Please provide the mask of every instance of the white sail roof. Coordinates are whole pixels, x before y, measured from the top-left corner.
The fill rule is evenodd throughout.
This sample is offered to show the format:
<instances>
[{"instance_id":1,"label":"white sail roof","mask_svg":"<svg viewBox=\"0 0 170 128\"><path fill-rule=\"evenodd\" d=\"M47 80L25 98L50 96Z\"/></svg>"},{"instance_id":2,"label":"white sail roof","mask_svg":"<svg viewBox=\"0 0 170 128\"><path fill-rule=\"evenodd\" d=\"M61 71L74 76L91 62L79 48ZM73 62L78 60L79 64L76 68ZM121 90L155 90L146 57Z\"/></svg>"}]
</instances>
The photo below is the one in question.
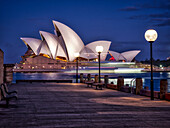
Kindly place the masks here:
<instances>
[{"instance_id":1,"label":"white sail roof","mask_svg":"<svg viewBox=\"0 0 170 128\"><path fill-rule=\"evenodd\" d=\"M116 61L117 61L121 60L119 59L121 55L120 53L114 51L110 51L108 52L112 55L110 56L113 56Z\"/></svg>"},{"instance_id":2,"label":"white sail roof","mask_svg":"<svg viewBox=\"0 0 170 128\"><path fill-rule=\"evenodd\" d=\"M116 61L126 60L124 61L129 62L131 62L140 51L141 50L131 50L133 51L129 51L121 53L120 53L113 51L109 51L109 53L112 54L110 55L114 57Z\"/></svg>"},{"instance_id":3,"label":"white sail roof","mask_svg":"<svg viewBox=\"0 0 170 128\"><path fill-rule=\"evenodd\" d=\"M58 45L56 57L63 57L67 58L67 57L62 47L60 46L62 45Z\"/></svg>"},{"instance_id":4,"label":"white sail roof","mask_svg":"<svg viewBox=\"0 0 170 128\"><path fill-rule=\"evenodd\" d=\"M48 46L46 41L44 39L41 43L41 44L39 48L39 54L42 54L40 53L44 54L49 55L50 58L52 58L51 53Z\"/></svg>"},{"instance_id":5,"label":"white sail roof","mask_svg":"<svg viewBox=\"0 0 170 128\"><path fill-rule=\"evenodd\" d=\"M137 54L141 52L140 50L132 50L134 51L129 51L121 53L121 55L125 57L128 62L130 62L134 59Z\"/></svg>"},{"instance_id":6,"label":"white sail roof","mask_svg":"<svg viewBox=\"0 0 170 128\"><path fill-rule=\"evenodd\" d=\"M30 47L37 56L39 53L38 49L42 41L38 39L32 38L19 38L25 43L26 47L28 44Z\"/></svg>"},{"instance_id":7,"label":"white sail roof","mask_svg":"<svg viewBox=\"0 0 170 128\"><path fill-rule=\"evenodd\" d=\"M55 21L53 21L53 23L55 27L56 31L59 31L63 39L65 44L62 45L65 46L65 50L67 50L64 52L67 52L68 58L71 62L72 61L76 58L74 55L74 53L78 53L83 49L84 45L84 44L80 38L72 29L65 25L59 22ZM60 36L59 34L58 36Z\"/></svg>"},{"instance_id":8,"label":"white sail roof","mask_svg":"<svg viewBox=\"0 0 170 128\"><path fill-rule=\"evenodd\" d=\"M97 58L97 55L89 48L85 46L80 53L80 57L82 57L88 59L92 59Z\"/></svg>"},{"instance_id":9,"label":"white sail roof","mask_svg":"<svg viewBox=\"0 0 170 128\"><path fill-rule=\"evenodd\" d=\"M101 61L105 61L107 55L111 42L112 41L106 41L103 40L99 41L95 41L86 45L87 48L91 49L94 53L95 55L99 55L98 54L96 51L96 46L103 46L103 52L101 54ZM97 56L96 57L97 59Z\"/></svg>"},{"instance_id":10,"label":"white sail roof","mask_svg":"<svg viewBox=\"0 0 170 128\"><path fill-rule=\"evenodd\" d=\"M43 37L41 38L46 40L44 41L46 41L51 53L52 58L55 59L56 57L56 55L57 47L59 43L59 39L57 38L58 37L50 33L42 31L40 31L40 35Z\"/></svg>"}]
</instances>

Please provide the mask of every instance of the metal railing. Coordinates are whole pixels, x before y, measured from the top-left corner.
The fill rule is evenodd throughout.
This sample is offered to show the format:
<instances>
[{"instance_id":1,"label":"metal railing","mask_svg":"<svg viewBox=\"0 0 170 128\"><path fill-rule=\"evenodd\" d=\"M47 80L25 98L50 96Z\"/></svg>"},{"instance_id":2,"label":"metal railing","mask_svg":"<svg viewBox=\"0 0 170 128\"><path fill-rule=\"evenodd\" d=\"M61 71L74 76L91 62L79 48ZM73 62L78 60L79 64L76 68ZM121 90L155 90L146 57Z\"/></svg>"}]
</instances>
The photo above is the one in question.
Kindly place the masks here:
<instances>
[{"instance_id":1,"label":"metal railing","mask_svg":"<svg viewBox=\"0 0 170 128\"><path fill-rule=\"evenodd\" d=\"M136 78L134 78L130 81L131 93L133 93L133 90L135 86L136 88L136 84L134 87L134 83L136 80Z\"/></svg>"}]
</instances>

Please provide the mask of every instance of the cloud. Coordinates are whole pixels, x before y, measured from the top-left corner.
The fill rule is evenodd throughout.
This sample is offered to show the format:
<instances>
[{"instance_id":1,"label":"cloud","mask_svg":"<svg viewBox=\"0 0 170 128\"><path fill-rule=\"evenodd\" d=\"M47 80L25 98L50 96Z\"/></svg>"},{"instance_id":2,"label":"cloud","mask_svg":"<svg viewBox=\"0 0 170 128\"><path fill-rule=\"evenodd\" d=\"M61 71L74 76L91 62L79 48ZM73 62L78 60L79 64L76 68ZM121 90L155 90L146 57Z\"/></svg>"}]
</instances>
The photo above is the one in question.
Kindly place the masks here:
<instances>
[{"instance_id":1,"label":"cloud","mask_svg":"<svg viewBox=\"0 0 170 128\"><path fill-rule=\"evenodd\" d=\"M132 6L130 7L126 7L119 10L123 11L138 11L139 9L139 8Z\"/></svg>"},{"instance_id":2,"label":"cloud","mask_svg":"<svg viewBox=\"0 0 170 128\"><path fill-rule=\"evenodd\" d=\"M144 15L135 15L128 18L131 19L149 19L147 18L155 19L159 19L157 18L161 19L162 17L162 19L169 18L170 17L170 13L168 12L163 12L165 13L152 14L146 15L148 14Z\"/></svg>"},{"instance_id":3,"label":"cloud","mask_svg":"<svg viewBox=\"0 0 170 128\"><path fill-rule=\"evenodd\" d=\"M152 20L153 26L163 27L164 26L170 26L170 20L169 16L170 18L170 13L165 12L165 13L156 14L142 15L137 15L129 17L129 19L134 20L149 20L147 21L151 23Z\"/></svg>"},{"instance_id":4,"label":"cloud","mask_svg":"<svg viewBox=\"0 0 170 128\"><path fill-rule=\"evenodd\" d=\"M166 12L165 13L157 14L152 14L148 15L149 17L156 18L169 18L170 17L170 13Z\"/></svg>"},{"instance_id":5,"label":"cloud","mask_svg":"<svg viewBox=\"0 0 170 128\"><path fill-rule=\"evenodd\" d=\"M145 14L133 15L129 17L129 19L134 20L145 20L149 22L150 24L151 22L153 26L163 27L164 26L170 26L170 0L151 0L149 1L145 1L142 3L135 4L134 6L132 5L133 6L128 6L119 10L124 11L136 11L138 10L143 11L147 9L147 10L149 9L153 10L148 12L152 12L152 14ZM159 12L158 14L158 9L159 10L162 10L160 11ZM156 8L156 12L155 10ZM160 13L161 12L163 13Z\"/></svg>"},{"instance_id":6,"label":"cloud","mask_svg":"<svg viewBox=\"0 0 170 128\"><path fill-rule=\"evenodd\" d=\"M129 19L136 20L144 20L148 19L146 15L133 15L135 16L130 16Z\"/></svg>"},{"instance_id":7,"label":"cloud","mask_svg":"<svg viewBox=\"0 0 170 128\"><path fill-rule=\"evenodd\" d=\"M120 11L135 11L147 9L154 9L158 10L159 9L169 11L170 9L170 0L155 0L157 1L153 0L148 0L150 1L143 1L141 4L141 2L137 4L130 6L125 7L120 9Z\"/></svg>"},{"instance_id":8,"label":"cloud","mask_svg":"<svg viewBox=\"0 0 170 128\"><path fill-rule=\"evenodd\" d=\"M154 1L150 1L152 0L148 1L145 3L138 6L141 8L146 8L159 9L163 9L167 10L168 9L169 11L170 7L170 1L168 0L157 0L156 2Z\"/></svg>"},{"instance_id":9,"label":"cloud","mask_svg":"<svg viewBox=\"0 0 170 128\"><path fill-rule=\"evenodd\" d=\"M152 19L152 20L158 22L156 21L160 22L153 25L155 26L170 26L170 18L160 18L156 19Z\"/></svg>"}]
</instances>

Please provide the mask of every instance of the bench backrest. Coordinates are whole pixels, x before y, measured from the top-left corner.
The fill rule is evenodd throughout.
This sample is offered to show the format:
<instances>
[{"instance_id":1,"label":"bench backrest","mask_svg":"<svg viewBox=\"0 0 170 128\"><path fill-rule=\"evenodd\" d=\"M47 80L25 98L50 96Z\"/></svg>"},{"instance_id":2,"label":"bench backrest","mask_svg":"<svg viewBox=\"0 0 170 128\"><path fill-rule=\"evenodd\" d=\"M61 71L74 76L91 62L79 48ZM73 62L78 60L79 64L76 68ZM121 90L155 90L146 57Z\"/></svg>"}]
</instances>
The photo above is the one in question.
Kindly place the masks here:
<instances>
[{"instance_id":1,"label":"bench backrest","mask_svg":"<svg viewBox=\"0 0 170 128\"><path fill-rule=\"evenodd\" d=\"M4 83L0 86L3 86L6 93L7 91L8 93L8 88L6 83Z\"/></svg>"},{"instance_id":2,"label":"bench backrest","mask_svg":"<svg viewBox=\"0 0 170 128\"><path fill-rule=\"evenodd\" d=\"M0 89L0 101L3 99L1 91L1 86Z\"/></svg>"}]
</instances>

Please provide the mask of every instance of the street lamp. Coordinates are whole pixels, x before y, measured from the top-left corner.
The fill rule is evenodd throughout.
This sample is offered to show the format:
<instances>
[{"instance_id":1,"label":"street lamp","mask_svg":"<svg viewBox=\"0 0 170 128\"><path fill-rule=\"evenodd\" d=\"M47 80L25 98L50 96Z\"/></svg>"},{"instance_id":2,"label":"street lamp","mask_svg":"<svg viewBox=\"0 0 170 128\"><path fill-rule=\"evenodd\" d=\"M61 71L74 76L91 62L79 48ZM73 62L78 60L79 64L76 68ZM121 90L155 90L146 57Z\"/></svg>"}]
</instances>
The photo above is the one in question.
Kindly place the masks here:
<instances>
[{"instance_id":1,"label":"street lamp","mask_svg":"<svg viewBox=\"0 0 170 128\"><path fill-rule=\"evenodd\" d=\"M150 57L151 65L150 63L151 69L151 78L150 82L151 90L151 100L154 100L154 94L153 79L153 69L152 65L153 65L152 50L152 43L156 40L158 36L157 32L153 29L150 29L146 31L145 34L145 38L150 44Z\"/></svg>"},{"instance_id":2,"label":"street lamp","mask_svg":"<svg viewBox=\"0 0 170 128\"><path fill-rule=\"evenodd\" d=\"M74 53L74 55L76 58L76 83L78 83L78 61L79 53Z\"/></svg>"},{"instance_id":3,"label":"street lamp","mask_svg":"<svg viewBox=\"0 0 170 128\"><path fill-rule=\"evenodd\" d=\"M99 68L99 84L101 82L100 77L100 55L103 50L103 46L96 46L96 51L98 52L98 56Z\"/></svg>"}]
</instances>

